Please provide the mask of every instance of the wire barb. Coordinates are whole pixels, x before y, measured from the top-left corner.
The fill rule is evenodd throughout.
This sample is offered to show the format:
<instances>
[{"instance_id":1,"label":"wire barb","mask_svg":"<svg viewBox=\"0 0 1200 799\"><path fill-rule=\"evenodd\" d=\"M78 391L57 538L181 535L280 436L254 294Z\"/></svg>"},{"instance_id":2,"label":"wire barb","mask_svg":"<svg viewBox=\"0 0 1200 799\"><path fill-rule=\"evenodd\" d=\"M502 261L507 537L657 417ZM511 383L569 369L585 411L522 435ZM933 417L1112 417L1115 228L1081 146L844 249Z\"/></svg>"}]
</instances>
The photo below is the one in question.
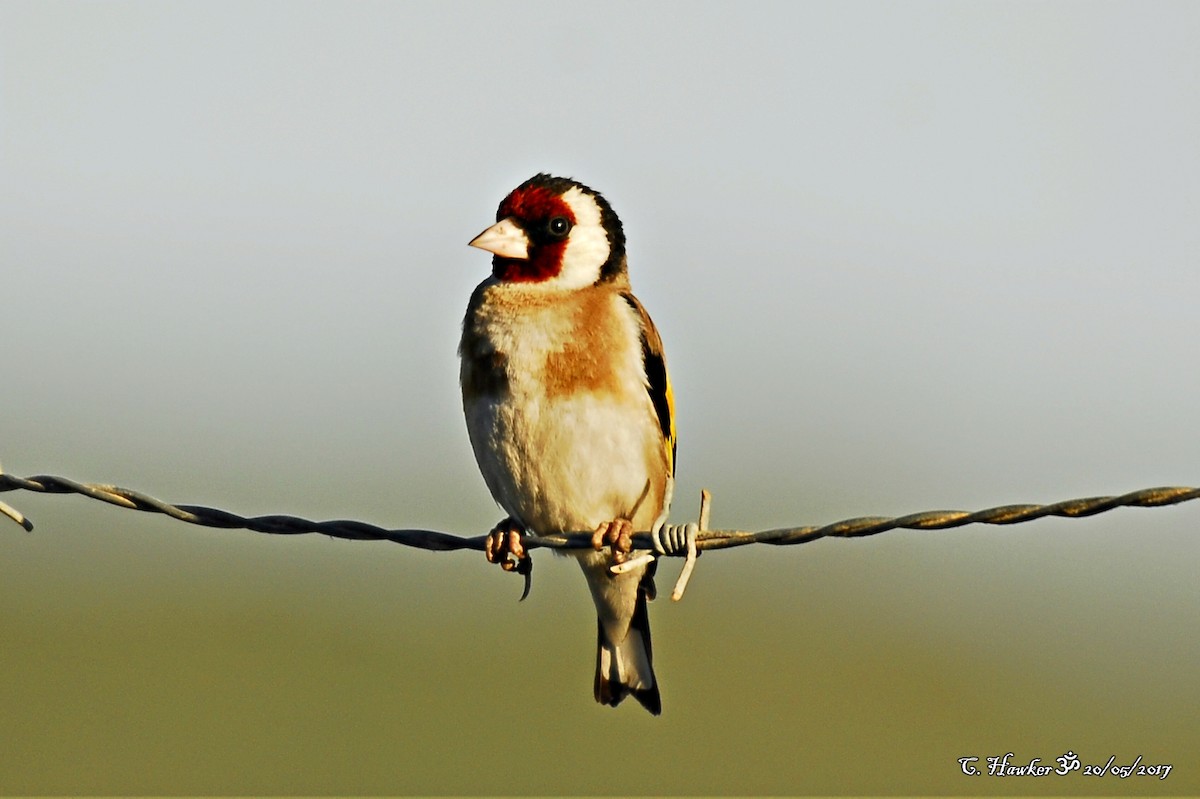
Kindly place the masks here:
<instances>
[{"instance_id":1,"label":"wire barb","mask_svg":"<svg viewBox=\"0 0 1200 799\"><path fill-rule=\"evenodd\" d=\"M21 526L28 532L32 531L33 524L22 514L14 508L4 502L0 502L0 512ZM2 464L0 464L0 478L3 478L4 474Z\"/></svg>"},{"instance_id":2,"label":"wire barb","mask_svg":"<svg viewBox=\"0 0 1200 799\"><path fill-rule=\"evenodd\" d=\"M686 554L686 559L671 596L673 601L681 601L699 556L697 540L700 533L707 531L709 521L711 501L711 493L706 490L701 490L701 504L697 523L689 523L683 526L684 540L684 547ZM676 539L675 544L680 543Z\"/></svg>"},{"instance_id":3,"label":"wire barb","mask_svg":"<svg viewBox=\"0 0 1200 799\"><path fill-rule=\"evenodd\" d=\"M22 527L27 531L32 531L33 524L17 510L6 503L0 501L0 512L7 516Z\"/></svg>"}]
</instances>

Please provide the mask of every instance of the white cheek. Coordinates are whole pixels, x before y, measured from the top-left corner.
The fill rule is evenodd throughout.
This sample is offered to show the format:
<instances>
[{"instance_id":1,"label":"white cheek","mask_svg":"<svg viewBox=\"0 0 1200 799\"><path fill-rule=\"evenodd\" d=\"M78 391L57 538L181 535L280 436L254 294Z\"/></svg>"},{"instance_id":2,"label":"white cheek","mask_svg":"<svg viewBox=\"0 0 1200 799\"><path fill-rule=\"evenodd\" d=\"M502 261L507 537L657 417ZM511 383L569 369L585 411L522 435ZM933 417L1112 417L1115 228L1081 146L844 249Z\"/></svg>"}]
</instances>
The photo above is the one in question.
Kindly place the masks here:
<instances>
[{"instance_id":1,"label":"white cheek","mask_svg":"<svg viewBox=\"0 0 1200 799\"><path fill-rule=\"evenodd\" d=\"M606 233L601 223L600 209L596 203L578 188L573 188L563 195L563 199L571 209L576 220L562 257L562 269L559 275L553 282L560 287L570 289L582 288L593 284L599 279L601 266L608 260L611 250Z\"/></svg>"},{"instance_id":2,"label":"white cheek","mask_svg":"<svg viewBox=\"0 0 1200 799\"><path fill-rule=\"evenodd\" d=\"M559 284L565 288L582 288L593 284L600 278L600 267L609 259L610 247L603 228L597 227L590 227L585 229L577 229L572 235L563 255L562 269L559 276Z\"/></svg>"}]
</instances>

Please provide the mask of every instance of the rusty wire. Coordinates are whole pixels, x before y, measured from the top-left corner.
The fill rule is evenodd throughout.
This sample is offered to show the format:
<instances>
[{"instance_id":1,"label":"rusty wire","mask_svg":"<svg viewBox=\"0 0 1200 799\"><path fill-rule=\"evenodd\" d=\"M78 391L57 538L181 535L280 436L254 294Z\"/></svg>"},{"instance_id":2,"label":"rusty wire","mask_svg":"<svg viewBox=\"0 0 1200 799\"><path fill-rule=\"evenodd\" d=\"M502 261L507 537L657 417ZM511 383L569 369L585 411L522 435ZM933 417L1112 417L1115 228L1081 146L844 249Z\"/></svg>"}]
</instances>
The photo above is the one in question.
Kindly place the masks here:
<instances>
[{"instance_id":1,"label":"rusty wire","mask_svg":"<svg viewBox=\"0 0 1200 799\"><path fill-rule=\"evenodd\" d=\"M1067 500L1051 504L1020 504L995 507L973 512L954 510L929 511L897 517L858 517L826 525L783 528L757 532L701 529L696 538L697 548L702 551L729 548L751 544L796 545L827 537L851 538L871 536L893 529L935 530L975 524L1010 525L1050 516L1073 518L1086 517L1121 507L1160 507L1200 498L1200 487L1156 487L1118 495ZM62 477L44 475L22 478L0 473L0 492L24 490L42 493L73 493L129 509L160 513L190 524L227 529L245 529L262 533L289 535L315 533L346 540L383 540L431 551L484 550L486 535L466 537L435 531L415 529L388 529L355 520L314 521L287 515L244 517L227 511L200 506L170 504L136 491L106 484L79 483ZM526 549L540 548L569 549L591 548L592 535L589 531L527 537L523 542ZM0 501L0 512L32 531L32 523L12 507ZM653 549L653 542L647 531L632 536L634 549Z\"/></svg>"}]
</instances>

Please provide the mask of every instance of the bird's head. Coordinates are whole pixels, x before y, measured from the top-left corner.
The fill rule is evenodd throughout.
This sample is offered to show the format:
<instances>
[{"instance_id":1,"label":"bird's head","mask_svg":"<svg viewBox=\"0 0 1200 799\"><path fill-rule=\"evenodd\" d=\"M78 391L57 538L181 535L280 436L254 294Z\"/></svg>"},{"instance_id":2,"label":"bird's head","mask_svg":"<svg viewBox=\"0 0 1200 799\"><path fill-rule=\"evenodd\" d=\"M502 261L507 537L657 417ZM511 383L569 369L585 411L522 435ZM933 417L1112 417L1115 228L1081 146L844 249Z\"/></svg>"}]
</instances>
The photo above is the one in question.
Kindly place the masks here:
<instances>
[{"instance_id":1,"label":"bird's head","mask_svg":"<svg viewBox=\"0 0 1200 799\"><path fill-rule=\"evenodd\" d=\"M625 274L625 241L621 223L609 204L599 193L571 179L538 174L518 186L501 202L497 212L497 222L473 239L469 244L493 253L493 275L502 282L539 284L563 290L583 288Z\"/></svg>"}]
</instances>

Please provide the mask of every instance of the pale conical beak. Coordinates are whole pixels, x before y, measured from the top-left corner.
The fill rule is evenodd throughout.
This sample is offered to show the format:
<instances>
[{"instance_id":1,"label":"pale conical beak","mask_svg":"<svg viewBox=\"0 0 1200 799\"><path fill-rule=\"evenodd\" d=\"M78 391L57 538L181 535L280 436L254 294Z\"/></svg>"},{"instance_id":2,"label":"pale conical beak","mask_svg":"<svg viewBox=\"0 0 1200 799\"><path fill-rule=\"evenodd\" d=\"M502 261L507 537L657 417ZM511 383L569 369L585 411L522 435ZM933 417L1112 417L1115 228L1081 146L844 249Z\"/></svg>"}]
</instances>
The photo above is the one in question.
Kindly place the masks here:
<instances>
[{"instance_id":1,"label":"pale conical beak","mask_svg":"<svg viewBox=\"0 0 1200 799\"><path fill-rule=\"evenodd\" d=\"M529 256L529 241L524 231L510 218L505 218L487 229L469 242L469 246L473 246L490 252L503 258L527 260Z\"/></svg>"}]
</instances>

